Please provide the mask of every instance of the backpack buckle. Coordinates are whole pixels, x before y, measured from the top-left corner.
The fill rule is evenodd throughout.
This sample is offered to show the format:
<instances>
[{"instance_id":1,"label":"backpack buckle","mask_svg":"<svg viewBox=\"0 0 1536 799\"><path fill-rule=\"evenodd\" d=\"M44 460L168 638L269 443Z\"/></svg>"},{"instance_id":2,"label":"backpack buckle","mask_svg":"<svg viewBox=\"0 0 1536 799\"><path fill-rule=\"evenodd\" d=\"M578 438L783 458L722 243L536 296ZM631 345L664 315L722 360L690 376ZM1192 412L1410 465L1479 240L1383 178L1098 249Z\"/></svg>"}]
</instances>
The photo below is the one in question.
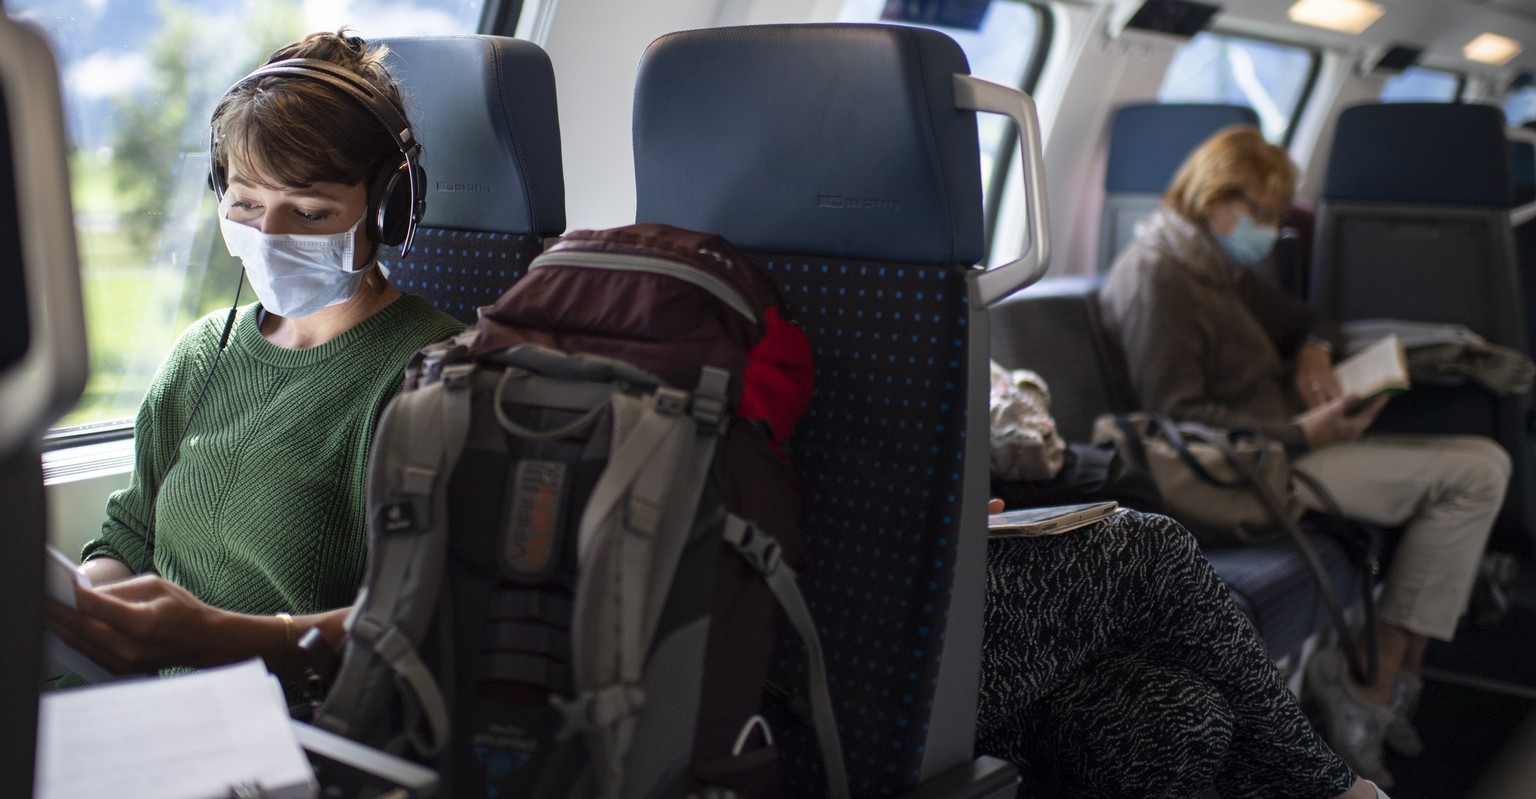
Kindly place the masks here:
<instances>
[{"instance_id":1,"label":"backpack buckle","mask_svg":"<svg viewBox=\"0 0 1536 799\"><path fill-rule=\"evenodd\" d=\"M679 415L687 409L687 394L679 390L660 386L656 391L653 398L653 407L659 413L666 416L674 416Z\"/></svg>"},{"instance_id":2,"label":"backpack buckle","mask_svg":"<svg viewBox=\"0 0 1536 799\"><path fill-rule=\"evenodd\" d=\"M441 379L446 390L456 390L468 387L476 368L473 363L455 363L444 365L441 370Z\"/></svg>"},{"instance_id":3,"label":"backpack buckle","mask_svg":"<svg viewBox=\"0 0 1536 799\"><path fill-rule=\"evenodd\" d=\"M639 687L629 684L613 684L601 689L585 691L570 700L564 700L556 696L550 696L550 703L561 716L560 728L556 733L557 740L566 740L573 735L604 730L627 718L633 717L644 706L645 694Z\"/></svg>"},{"instance_id":4,"label":"backpack buckle","mask_svg":"<svg viewBox=\"0 0 1536 799\"><path fill-rule=\"evenodd\" d=\"M725 431L728 406L728 391L730 376L727 371L713 366L704 366L701 371L699 383L693 397L691 412L702 432L710 434L721 434Z\"/></svg>"},{"instance_id":5,"label":"backpack buckle","mask_svg":"<svg viewBox=\"0 0 1536 799\"><path fill-rule=\"evenodd\" d=\"M782 548L776 538L762 531L752 524L733 515L728 518L723 535L724 540L731 544L753 568L765 575L772 574L782 562Z\"/></svg>"}]
</instances>

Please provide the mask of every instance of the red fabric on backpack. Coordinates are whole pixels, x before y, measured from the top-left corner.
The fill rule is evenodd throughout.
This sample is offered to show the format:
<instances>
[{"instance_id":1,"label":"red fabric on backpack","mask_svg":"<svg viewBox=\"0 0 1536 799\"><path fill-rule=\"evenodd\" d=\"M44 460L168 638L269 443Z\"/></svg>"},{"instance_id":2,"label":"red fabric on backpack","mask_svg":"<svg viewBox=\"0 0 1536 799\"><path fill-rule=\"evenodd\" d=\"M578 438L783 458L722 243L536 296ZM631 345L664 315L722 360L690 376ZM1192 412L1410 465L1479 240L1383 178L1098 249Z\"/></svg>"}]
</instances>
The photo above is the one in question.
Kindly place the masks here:
<instances>
[{"instance_id":1,"label":"red fabric on backpack","mask_svg":"<svg viewBox=\"0 0 1536 799\"><path fill-rule=\"evenodd\" d=\"M803 330L782 318L778 308L771 306L764 310L766 333L749 352L743 379L744 385L739 414L743 418L764 420L768 425L774 451L784 456L781 446L791 437L797 424L809 410L814 386L813 359L811 345Z\"/></svg>"}]
</instances>

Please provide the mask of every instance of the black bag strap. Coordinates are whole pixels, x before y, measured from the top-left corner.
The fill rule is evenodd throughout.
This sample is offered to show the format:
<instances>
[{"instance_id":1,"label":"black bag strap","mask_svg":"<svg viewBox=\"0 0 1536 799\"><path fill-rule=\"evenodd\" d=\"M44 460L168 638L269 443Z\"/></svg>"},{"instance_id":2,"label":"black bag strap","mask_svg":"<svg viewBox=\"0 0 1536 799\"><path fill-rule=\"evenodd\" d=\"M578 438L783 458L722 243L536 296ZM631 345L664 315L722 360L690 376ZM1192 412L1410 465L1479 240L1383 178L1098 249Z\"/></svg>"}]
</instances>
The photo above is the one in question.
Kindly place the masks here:
<instances>
[{"instance_id":1,"label":"black bag strap","mask_svg":"<svg viewBox=\"0 0 1536 799\"><path fill-rule=\"evenodd\" d=\"M1250 484L1250 476L1245 476L1244 470L1239 470L1238 477L1228 480L1211 474L1191 451L1187 439L1191 438L1220 447L1228 460L1242 457L1229 445L1233 438L1253 438L1260 443L1256 460L1249 471L1259 474L1268 462L1269 452L1266 438L1255 430L1248 428L1234 428L1222 431L1200 425L1188 424L1182 425L1176 424L1160 413L1148 413L1149 432L1155 430L1174 447L1181 460L1197 477L1210 484L1225 488L1240 488Z\"/></svg>"},{"instance_id":2,"label":"black bag strap","mask_svg":"<svg viewBox=\"0 0 1536 799\"><path fill-rule=\"evenodd\" d=\"M1344 647L1347 662L1357 681L1368 684L1374 682L1379 669L1379 655L1375 631L1371 573L1364 575L1362 591L1366 605L1368 651L1362 664L1356 641L1344 616L1342 603L1315 549L1295 521L1285 509L1283 503L1259 475L1255 467L1239 455L1224 436L1217 435L1207 442L1216 447L1238 474L1244 476L1248 483L1295 544L1316 580L1340 640L1351 644ZM1319 494L1325 503L1337 508L1331 496L1325 493ZM1322 488L1313 481L1308 483L1309 487Z\"/></svg>"},{"instance_id":3,"label":"black bag strap","mask_svg":"<svg viewBox=\"0 0 1536 799\"><path fill-rule=\"evenodd\" d=\"M1113 418L1116 425L1123 436L1130 458L1143 469L1149 469L1150 465L1140 433L1135 427L1130 417L1124 414L1116 414Z\"/></svg>"},{"instance_id":4,"label":"black bag strap","mask_svg":"<svg viewBox=\"0 0 1536 799\"><path fill-rule=\"evenodd\" d=\"M1361 533L1358 540L1344 542L1361 573L1361 599L1364 615L1364 633L1368 644L1366 654L1367 661L1363 668L1352 655L1348 661L1355 678L1363 684L1373 682L1379 670L1379 645L1376 618L1374 583L1379 571L1377 553L1380 547L1375 528L1355 526L1348 520L1333 496L1315 477L1301 470L1291 469L1292 478L1305 485L1319 500L1329 517L1349 524ZM1330 535L1336 531L1329 527Z\"/></svg>"}]
</instances>

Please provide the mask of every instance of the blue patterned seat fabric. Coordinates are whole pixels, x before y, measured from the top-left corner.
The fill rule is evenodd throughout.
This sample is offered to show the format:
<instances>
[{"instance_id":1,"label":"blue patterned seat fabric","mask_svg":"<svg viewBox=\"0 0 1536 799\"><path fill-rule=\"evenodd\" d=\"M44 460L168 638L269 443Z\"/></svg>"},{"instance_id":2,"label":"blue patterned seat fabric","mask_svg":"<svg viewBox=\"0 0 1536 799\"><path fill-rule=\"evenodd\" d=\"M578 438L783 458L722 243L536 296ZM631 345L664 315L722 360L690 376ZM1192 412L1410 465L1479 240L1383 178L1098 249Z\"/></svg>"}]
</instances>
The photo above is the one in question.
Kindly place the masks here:
<instances>
[{"instance_id":1,"label":"blue patterned seat fabric","mask_svg":"<svg viewBox=\"0 0 1536 799\"><path fill-rule=\"evenodd\" d=\"M949 38L933 31L874 25L794 25L712 29L667 35L647 50L637 82L634 123L638 219L721 233L772 273L815 349L816 385L812 408L790 444L804 488L808 564L801 576L829 661L831 688L854 796L900 794L939 774L972 767L985 563L986 434L985 319L968 300L983 244L979 161L975 115L955 109L952 74L969 72L962 52ZM792 795L821 795L825 790L814 734L786 712L771 716ZM792 636L786 636L771 679L796 695L803 691L803 654Z\"/></svg>"},{"instance_id":2,"label":"blue patterned seat fabric","mask_svg":"<svg viewBox=\"0 0 1536 799\"><path fill-rule=\"evenodd\" d=\"M417 234L411 256L401 261L396 250L388 250L380 262L390 270L391 281L402 291L426 297L438 308L466 323L474 322L477 308L491 304L525 272L529 261L543 250L543 238L532 234L492 233L434 229L422 229Z\"/></svg>"},{"instance_id":3,"label":"blue patterned seat fabric","mask_svg":"<svg viewBox=\"0 0 1536 799\"><path fill-rule=\"evenodd\" d=\"M960 498L965 430L959 390L965 383L966 313L952 309L952 299L967 295L962 272L950 269L794 256L753 256L774 276L816 349L816 401L794 438L792 455L805 487L806 531L815 548L814 563L801 577L830 660L832 694L857 795L919 780L922 744L901 728L918 723L912 710L931 702L941 656ZM814 735L805 726L779 724L796 789L810 794L820 786ZM788 684L804 684L803 658L791 650L779 662L794 674Z\"/></svg>"}]
</instances>

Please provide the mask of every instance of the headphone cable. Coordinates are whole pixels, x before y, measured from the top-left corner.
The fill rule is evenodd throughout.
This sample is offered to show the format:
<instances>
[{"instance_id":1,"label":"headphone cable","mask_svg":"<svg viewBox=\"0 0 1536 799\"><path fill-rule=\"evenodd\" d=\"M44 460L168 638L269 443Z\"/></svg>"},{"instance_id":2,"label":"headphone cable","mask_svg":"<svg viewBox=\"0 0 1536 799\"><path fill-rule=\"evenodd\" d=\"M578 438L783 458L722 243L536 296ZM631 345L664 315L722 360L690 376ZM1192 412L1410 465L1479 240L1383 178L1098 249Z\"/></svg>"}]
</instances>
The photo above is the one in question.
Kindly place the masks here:
<instances>
[{"instance_id":1,"label":"headphone cable","mask_svg":"<svg viewBox=\"0 0 1536 799\"><path fill-rule=\"evenodd\" d=\"M245 274L242 267L234 300L228 312L213 361L195 399L192 408L173 448L169 462L161 471L155 487L155 495L151 498L145 534L145 553L147 564L147 573L158 574L154 564L156 511L159 492L165 478L178 461L181 447L187 436L229 340L236 317Z\"/></svg>"}]
</instances>

